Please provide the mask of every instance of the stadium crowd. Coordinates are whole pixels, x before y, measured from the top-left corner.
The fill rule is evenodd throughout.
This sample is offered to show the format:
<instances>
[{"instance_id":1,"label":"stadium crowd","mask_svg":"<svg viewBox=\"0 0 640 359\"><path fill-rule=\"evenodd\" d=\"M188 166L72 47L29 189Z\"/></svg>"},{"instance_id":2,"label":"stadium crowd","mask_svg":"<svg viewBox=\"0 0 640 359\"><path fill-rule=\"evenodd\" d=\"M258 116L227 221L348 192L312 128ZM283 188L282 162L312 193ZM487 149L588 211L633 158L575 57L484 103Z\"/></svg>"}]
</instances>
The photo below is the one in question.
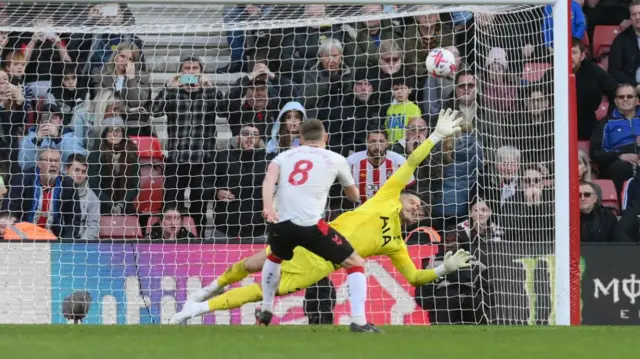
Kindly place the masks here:
<instances>
[{"instance_id":1,"label":"stadium crowd","mask_svg":"<svg viewBox=\"0 0 640 359\"><path fill-rule=\"evenodd\" d=\"M205 72L205 62L185 49L177 70L160 89L152 88L147 58L152 51L136 34L16 32L0 33L1 62L0 79L0 134L3 207L19 222L29 222L50 230L62 240L113 239L110 223L127 230L116 218L137 217L132 230L115 238L200 242L264 243L266 226L262 218L261 186L268 161L282 151L299 145L298 125L308 117L325 122L331 149L347 157L364 201L368 200L429 134L441 109L455 108L466 118L460 136L443 142L418 169L409 185L422 196L424 219L417 227L431 227L435 231L415 231L408 244L437 242L442 238L446 248L462 247L474 251L483 243L493 241L553 242L554 216L552 21L550 7L535 7L508 14L454 12L325 26L227 32L231 61L215 73L245 73L226 91L217 88ZM581 240L590 242L639 241L640 187L640 110L638 96L640 89L640 0L574 0L572 8L572 65L576 78L580 168ZM10 25L56 26L69 19L46 4L9 4L2 9L1 20ZM124 26L135 24L135 17L125 4L87 5L84 26ZM224 7L224 21L276 19L284 13L280 6L230 5ZM445 79L428 75L424 62L431 49L445 47L455 55L457 71ZM312 19L339 13L342 6L303 5L285 10ZM331 197L327 216L332 217L358 205L343 198L337 188ZM358 10L361 15L373 16L398 11L398 6L364 5ZM167 138L160 142L151 119L166 116ZM220 120L227 122L232 138L220 141ZM213 230L207 230L207 207L213 203Z\"/></svg>"}]
</instances>

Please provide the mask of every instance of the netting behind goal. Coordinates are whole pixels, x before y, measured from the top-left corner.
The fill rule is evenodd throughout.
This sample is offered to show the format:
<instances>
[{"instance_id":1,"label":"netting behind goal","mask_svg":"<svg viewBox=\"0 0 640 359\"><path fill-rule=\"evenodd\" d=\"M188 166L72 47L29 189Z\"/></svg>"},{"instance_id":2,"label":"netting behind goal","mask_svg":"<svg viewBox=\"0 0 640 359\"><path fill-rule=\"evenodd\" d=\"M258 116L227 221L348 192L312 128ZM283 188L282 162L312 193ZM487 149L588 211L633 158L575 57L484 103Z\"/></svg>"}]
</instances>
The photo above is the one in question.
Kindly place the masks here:
<instances>
[{"instance_id":1,"label":"netting behind goal","mask_svg":"<svg viewBox=\"0 0 640 359\"><path fill-rule=\"evenodd\" d=\"M261 185L269 159L285 149L299 145L297 126L308 117L323 120L330 135L329 148L348 157L364 201L371 198L419 143L433 130L440 109L455 108L465 119L461 135L439 144L417 170L409 188L416 190L424 202L422 221L406 228L408 250L418 269L437 266L445 250L468 249L476 256L473 268L413 289L386 257L368 259L369 294L367 311L370 321L381 324L474 323L509 324L546 324L554 322L554 150L552 26L550 10L540 6L422 6L226 5L148 4L8 3L0 14L1 65L0 86L3 208L18 220L51 231L58 240L38 241L44 234L29 226L11 225L7 213L1 213L5 239L28 239L0 245L0 323L67 323L62 304L72 293L87 291L93 301L83 323L121 324L162 323L179 309L192 291L220 276L232 264L264 248L266 227L261 217ZM275 323L349 323L345 276L340 270L307 289L278 300ZM444 47L455 53L458 71L445 79L428 75L424 63L430 49ZM252 324L255 303L192 320L192 324ZM357 206L333 191L326 215L331 219ZM250 275L240 285L256 282Z\"/></svg>"}]
</instances>

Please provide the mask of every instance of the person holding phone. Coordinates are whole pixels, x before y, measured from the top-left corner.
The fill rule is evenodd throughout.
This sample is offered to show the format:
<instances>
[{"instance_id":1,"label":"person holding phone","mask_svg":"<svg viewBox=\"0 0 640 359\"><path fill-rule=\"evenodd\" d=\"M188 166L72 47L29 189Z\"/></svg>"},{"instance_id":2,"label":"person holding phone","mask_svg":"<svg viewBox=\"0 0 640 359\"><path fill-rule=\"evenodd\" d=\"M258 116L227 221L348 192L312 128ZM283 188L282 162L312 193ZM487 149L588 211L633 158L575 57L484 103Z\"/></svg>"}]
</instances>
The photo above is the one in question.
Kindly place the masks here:
<instances>
[{"instance_id":1,"label":"person holding phone","mask_svg":"<svg viewBox=\"0 0 640 359\"><path fill-rule=\"evenodd\" d=\"M88 156L87 150L83 147L81 139L76 137L72 130L63 126L62 113L56 105L50 104L44 106L38 115L37 124L29 129L26 135L21 142L18 154L18 162L21 169L25 172L32 169L36 166L36 156L39 149L46 148L54 148L60 150L62 154L62 161L66 163L69 156L75 153Z\"/></svg>"},{"instance_id":2,"label":"person holding phone","mask_svg":"<svg viewBox=\"0 0 640 359\"><path fill-rule=\"evenodd\" d=\"M165 204L184 201L184 188L191 188L189 214L194 220L200 238L204 238L206 203L214 198L204 198L203 183L211 183L212 179L205 175L204 167L213 165L213 156L215 152L216 134L216 107L223 95L203 76L204 68L202 61L194 56L187 56L181 60L178 73L167 81L164 88L153 101L152 112L155 117L167 116L167 139L165 143L165 149L168 153L165 170Z\"/></svg>"}]
</instances>

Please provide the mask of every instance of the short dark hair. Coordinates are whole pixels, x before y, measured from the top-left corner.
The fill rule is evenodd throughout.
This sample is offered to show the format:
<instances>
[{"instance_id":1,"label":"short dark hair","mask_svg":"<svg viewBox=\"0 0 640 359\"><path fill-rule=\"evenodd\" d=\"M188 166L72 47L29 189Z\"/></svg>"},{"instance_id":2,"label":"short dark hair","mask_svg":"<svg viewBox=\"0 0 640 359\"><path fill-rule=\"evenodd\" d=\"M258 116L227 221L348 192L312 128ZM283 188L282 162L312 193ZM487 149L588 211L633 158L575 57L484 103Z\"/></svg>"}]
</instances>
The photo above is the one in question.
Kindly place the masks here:
<instances>
[{"instance_id":1,"label":"short dark hair","mask_svg":"<svg viewBox=\"0 0 640 359\"><path fill-rule=\"evenodd\" d=\"M307 141L319 141L323 139L325 133L325 129L323 124L321 120L315 119L307 119L301 123L299 131L301 138Z\"/></svg>"},{"instance_id":2,"label":"short dark hair","mask_svg":"<svg viewBox=\"0 0 640 359\"><path fill-rule=\"evenodd\" d=\"M367 140L369 136L373 134L382 134L388 141L388 133L386 129L379 126L371 126L367 131Z\"/></svg>"},{"instance_id":3,"label":"short dark hair","mask_svg":"<svg viewBox=\"0 0 640 359\"><path fill-rule=\"evenodd\" d=\"M69 156L66 163L67 167L72 165L75 161L82 165L88 165L87 158L86 156L82 154L74 153Z\"/></svg>"},{"instance_id":4,"label":"short dark hair","mask_svg":"<svg viewBox=\"0 0 640 359\"><path fill-rule=\"evenodd\" d=\"M616 95L620 89L628 87L634 89L634 92L636 87L633 85L629 83L619 83L615 90Z\"/></svg>"},{"instance_id":5,"label":"short dark hair","mask_svg":"<svg viewBox=\"0 0 640 359\"><path fill-rule=\"evenodd\" d=\"M174 202L168 202L163 206L161 216L162 218L166 212L171 211L176 211L180 213L180 216L184 216L184 211L180 203Z\"/></svg>"},{"instance_id":6,"label":"short dark hair","mask_svg":"<svg viewBox=\"0 0 640 359\"><path fill-rule=\"evenodd\" d=\"M475 74L471 71L467 70L462 70L458 72L457 72L455 76L455 80L454 83L458 85L460 77L465 76L471 76L475 78Z\"/></svg>"}]
</instances>

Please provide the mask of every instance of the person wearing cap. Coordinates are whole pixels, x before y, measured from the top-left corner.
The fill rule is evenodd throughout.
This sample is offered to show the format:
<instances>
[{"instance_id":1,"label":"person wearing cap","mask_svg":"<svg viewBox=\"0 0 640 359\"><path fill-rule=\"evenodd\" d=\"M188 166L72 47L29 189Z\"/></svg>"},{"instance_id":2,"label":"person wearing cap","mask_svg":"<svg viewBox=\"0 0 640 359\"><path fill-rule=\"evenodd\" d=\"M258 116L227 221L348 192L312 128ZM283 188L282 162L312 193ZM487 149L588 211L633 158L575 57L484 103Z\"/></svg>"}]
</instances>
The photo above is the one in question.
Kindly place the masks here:
<instances>
[{"instance_id":1,"label":"person wearing cap","mask_svg":"<svg viewBox=\"0 0 640 359\"><path fill-rule=\"evenodd\" d=\"M37 118L37 124L29 129L27 135L21 140L18 156L18 163L23 172L27 172L36 166L36 155L39 149L46 148L55 148L60 150L62 154L62 161L66 162L68 158L71 154L78 153L87 156L88 152L83 146L83 140L74 135L72 130L63 126L62 113L56 105L50 104L44 106Z\"/></svg>"},{"instance_id":2,"label":"person wearing cap","mask_svg":"<svg viewBox=\"0 0 640 359\"><path fill-rule=\"evenodd\" d=\"M206 220L206 203L202 194L202 184L205 179L203 175L205 166L211 165L216 143L216 105L222 99L222 95L203 75L204 67L202 61L194 56L186 56L181 62L178 74L170 79L154 100L152 108L153 115L157 117L166 116L166 124L167 138L164 146L167 153L165 164L165 192L164 199L165 203L184 201L184 191L187 187L191 188L189 214L194 220L199 232L199 238L203 237Z\"/></svg>"},{"instance_id":3,"label":"person wearing cap","mask_svg":"<svg viewBox=\"0 0 640 359\"><path fill-rule=\"evenodd\" d=\"M38 160L35 170L13 175L9 186L10 190L3 203L2 209L10 211L19 222L28 222L53 232L57 237L69 239L73 238L74 229L80 225L81 211L73 179L61 175L61 151L54 147L39 148L37 156Z\"/></svg>"},{"instance_id":4,"label":"person wearing cap","mask_svg":"<svg viewBox=\"0 0 640 359\"><path fill-rule=\"evenodd\" d=\"M99 198L101 203L101 214L114 216L130 214L135 212L132 205L139 191L140 169L136 145L126 135L125 123L121 117L117 116L103 120L98 149L90 154L88 160L88 165L89 186Z\"/></svg>"}]
</instances>

